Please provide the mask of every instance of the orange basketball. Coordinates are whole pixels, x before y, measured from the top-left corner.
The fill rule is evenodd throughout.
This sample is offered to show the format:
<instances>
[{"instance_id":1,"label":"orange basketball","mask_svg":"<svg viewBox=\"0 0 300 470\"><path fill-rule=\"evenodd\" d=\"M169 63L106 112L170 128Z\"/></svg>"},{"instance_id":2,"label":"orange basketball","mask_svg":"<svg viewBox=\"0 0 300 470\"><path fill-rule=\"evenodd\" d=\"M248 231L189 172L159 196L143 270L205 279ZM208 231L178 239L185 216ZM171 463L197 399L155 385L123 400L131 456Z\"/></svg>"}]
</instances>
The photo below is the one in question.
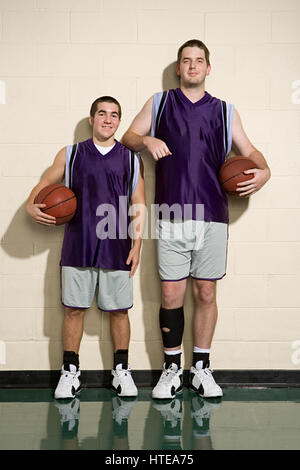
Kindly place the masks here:
<instances>
[{"instance_id":1,"label":"orange basketball","mask_svg":"<svg viewBox=\"0 0 300 470\"><path fill-rule=\"evenodd\" d=\"M61 225L66 223L70 221L74 215L76 211L77 205L77 200L75 195L72 190L61 184L55 184L44 187L38 194L35 198L34 203L42 204L46 204L46 207L41 209L44 213L56 217L56 225Z\"/></svg>"},{"instance_id":2,"label":"orange basketball","mask_svg":"<svg viewBox=\"0 0 300 470\"><path fill-rule=\"evenodd\" d=\"M253 174L244 174L244 171L247 170L257 168L257 166L250 158L242 156L234 156L225 161L221 168L219 172L219 181L222 188L227 194L235 196L239 196L239 192L236 192L237 187L237 183L247 181L253 178Z\"/></svg>"}]
</instances>

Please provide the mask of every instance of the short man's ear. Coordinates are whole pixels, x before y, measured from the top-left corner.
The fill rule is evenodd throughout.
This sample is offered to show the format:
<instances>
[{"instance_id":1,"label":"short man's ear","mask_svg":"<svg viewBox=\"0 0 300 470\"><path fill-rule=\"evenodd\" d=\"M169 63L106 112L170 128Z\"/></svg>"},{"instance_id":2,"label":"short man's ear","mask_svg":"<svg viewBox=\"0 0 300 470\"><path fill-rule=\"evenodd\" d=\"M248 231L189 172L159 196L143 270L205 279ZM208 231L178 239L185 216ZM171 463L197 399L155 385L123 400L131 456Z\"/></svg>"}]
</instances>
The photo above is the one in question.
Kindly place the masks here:
<instances>
[{"instance_id":1,"label":"short man's ear","mask_svg":"<svg viewBox=\"0 0 300 470\"><path fill-rule=\"evenodd\" d=\"M178 64L176 64L176 68L175 69L177 77L178 76L180 76L180 68Z\"/></svg>"},{"instance_id":2,"label":"short man's ear","mask_svg":"<svg viewBox=\"0 0 300 470\"><path fill-rule=\"evenodd\" d=\"M89 122L92 127L93 125L94 120L93 117L90 116L89 118Z\"/></svg>"},{"instance_id":3,"label":"short man's ear","mask_svg":"<svg viewBox=\"0 0 300 470\"><path fill-rule=\"evenodd\" d=\"M211 70L211 65L208 65L207 71L206 75L208 76L210 74Z\"/></svg>"}]
</instances>

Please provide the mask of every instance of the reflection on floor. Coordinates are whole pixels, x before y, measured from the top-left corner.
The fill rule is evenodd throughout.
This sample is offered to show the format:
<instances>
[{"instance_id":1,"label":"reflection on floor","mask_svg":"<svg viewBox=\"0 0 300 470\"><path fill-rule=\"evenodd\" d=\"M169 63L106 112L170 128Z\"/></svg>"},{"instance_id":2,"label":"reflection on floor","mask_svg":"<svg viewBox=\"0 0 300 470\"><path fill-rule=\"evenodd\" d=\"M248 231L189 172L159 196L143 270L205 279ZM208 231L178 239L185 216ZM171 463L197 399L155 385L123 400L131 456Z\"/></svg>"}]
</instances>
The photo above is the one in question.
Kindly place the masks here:
<instances>
[{"instance_id":1,"label":"reflection on floor","mask_svg":"<svg viewBox=\"0 0 300 470\"><path fill-rule=\"evenodd\" d=\"M108 389L84 389L79 396L71 401L54 401L53 391L48 389L28 389L0 390L0 450L14 450L64 449L127 450L150 450L253 449L300 449L300 388L271 388L267 389L225 388L223 399L203 399L193 392L185 389L182 395L171 401L152 401L150 388L140 388L138 398L133 400L120 399Z\"/></svg>"}]
</instances>

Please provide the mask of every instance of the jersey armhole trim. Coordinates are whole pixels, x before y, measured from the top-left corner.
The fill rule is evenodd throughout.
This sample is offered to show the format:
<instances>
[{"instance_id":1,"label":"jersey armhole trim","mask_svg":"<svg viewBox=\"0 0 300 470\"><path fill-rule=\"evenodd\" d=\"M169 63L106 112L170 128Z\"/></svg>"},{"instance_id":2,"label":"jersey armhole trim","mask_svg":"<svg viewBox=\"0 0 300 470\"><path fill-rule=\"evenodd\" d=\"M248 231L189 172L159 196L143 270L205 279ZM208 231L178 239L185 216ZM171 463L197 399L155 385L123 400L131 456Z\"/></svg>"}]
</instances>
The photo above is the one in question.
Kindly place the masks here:
<instances>
[{"instance_id":1,"label":"jersey armhole trim","mask_svg":"<svg viewBox=\"0 0 300 470\"><path fill-rule=\"evenodd\" d=\"M70 145L66 147L66 153L65 174L65 185L71 189L72 185L72 173L73 167L77 152L78 144L73 144L75 145Z\"/></svg>"},{"instance_id":2,"label":"jersey armhole trim","mask_svg":"<svg viewBox=\"0 0 300 470\"><path fill-rule=\"evenodd\" d=\"M129 155L130 173L130 179L128 193L128 201L130 204L133 195L137 186L139 177L140 169L140 164L139 155L132 151L131 150Z\"/></svg>"},{"instance_id":3,"label":"jersey armhole trim","mask_svg":"<svg viewBox=\"0 0 300 470\"><path fill-rule=\"evenodd\" d=\"M233 114L234 106L231 104L224 101L221 101L222 111L223 126L224 132L224 138L223 136L224 146L225 158L230 153L232 145L232 126Z\"/></svg>"},{"instance_id":4,"label":"jersey armhole trim","mask_svg":"<svg viewBox=\"0 0 300 470\"><path fill-rule=\"evenodd\" d=\"M153 96L152 115L151 134L152 138L156 136L160 121L161 116L165 105L168 94L168 91L165 91L157 93Z\"/></svg>"}]
</instances>

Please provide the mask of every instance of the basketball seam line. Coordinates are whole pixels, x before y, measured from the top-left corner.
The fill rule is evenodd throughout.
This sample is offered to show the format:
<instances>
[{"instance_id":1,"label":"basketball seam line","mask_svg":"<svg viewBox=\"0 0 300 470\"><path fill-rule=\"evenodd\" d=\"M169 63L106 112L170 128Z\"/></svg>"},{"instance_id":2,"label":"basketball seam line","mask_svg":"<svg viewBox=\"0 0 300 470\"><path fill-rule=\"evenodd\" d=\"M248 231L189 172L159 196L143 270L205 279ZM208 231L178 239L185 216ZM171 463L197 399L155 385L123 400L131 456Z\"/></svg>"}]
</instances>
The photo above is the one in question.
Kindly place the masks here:
<instances>
[{"instance_id":1,"label":"basketball seam line","mask_svg":"<svg viewBox=\"0 0 300 470\"><path fill-rule=\"evenodd\" d=\"M53 192L56 190L61 188L61 184L60 186L54 188L47 193L44 197L40 203L41 205L45 199Z\"/></svg>"},{"instance_id":2,"label":"basketball seam line","mask_svg":"<svg viewBox=\"0 0 300 470\"><path fill-rule=\"evenodd\" d=\"M61 205L61 204L71 200L75 198L75 196L73 196L60 202L51 206L47 207L43 209L44 211L47 210L51 209L57 206Z\"/></svg>"},{"instance_id":3,"label":"basketball seam line","mask_svg":"<svg viewBox=\"0 0 300 470\"><path fill-rule=\"evenodd\" d=\"M241 172L236 174L225 180L220 183L223 184L232 179L233 178L234 178L244 173L245 170Z\"/></svg>"}]
</instances>

